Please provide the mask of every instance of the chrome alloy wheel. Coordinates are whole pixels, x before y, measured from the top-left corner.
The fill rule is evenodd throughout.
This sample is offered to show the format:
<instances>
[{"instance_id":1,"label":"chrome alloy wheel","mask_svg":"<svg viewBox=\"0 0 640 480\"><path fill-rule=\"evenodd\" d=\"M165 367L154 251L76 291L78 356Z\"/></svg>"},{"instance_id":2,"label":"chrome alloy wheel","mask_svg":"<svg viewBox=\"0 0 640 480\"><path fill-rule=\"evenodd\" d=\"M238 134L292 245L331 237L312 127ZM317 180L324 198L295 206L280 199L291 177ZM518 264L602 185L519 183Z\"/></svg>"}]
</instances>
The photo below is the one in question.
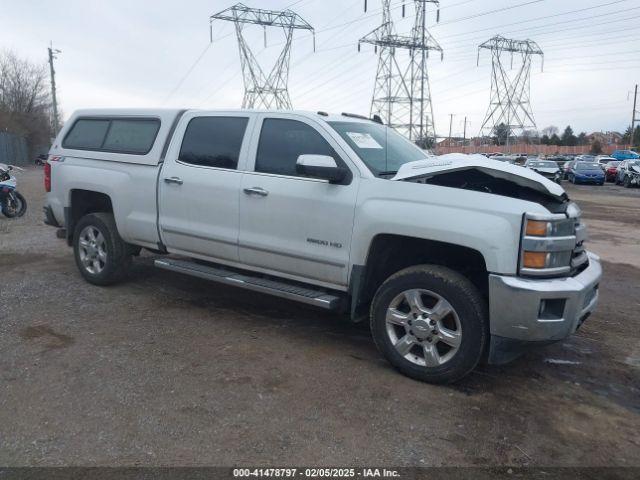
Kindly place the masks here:
<instances>
[{"instance_id":1,"label":"chrome alloy wheel","mask_svg":"<svg viewBox=\"0 0 640 480\"><path fill-rule=\"evenodd\" d=\"M403 292L396 296L388 307L386 315L386 330L392 344L400 355L409 361L419 366L436 367L449 361L456 353L460 346L462 335L461 323L455 310L448 301L436 293L421 289L411 289Z\"/></svg>"},{"instance_id":2,"label":"chrome alloy wheel","mask_svg":"<svg viewBox=\"0 0 640 480\"><path fill-rule=\"evenodd\" d=\"M79 255L82 264L87 271L92 274L99 274L104 270L107 261L106 242L104 237L100 231L95 227L90 225L86 227L81 231L79 241Z\"/></svg>"}]
</instances>

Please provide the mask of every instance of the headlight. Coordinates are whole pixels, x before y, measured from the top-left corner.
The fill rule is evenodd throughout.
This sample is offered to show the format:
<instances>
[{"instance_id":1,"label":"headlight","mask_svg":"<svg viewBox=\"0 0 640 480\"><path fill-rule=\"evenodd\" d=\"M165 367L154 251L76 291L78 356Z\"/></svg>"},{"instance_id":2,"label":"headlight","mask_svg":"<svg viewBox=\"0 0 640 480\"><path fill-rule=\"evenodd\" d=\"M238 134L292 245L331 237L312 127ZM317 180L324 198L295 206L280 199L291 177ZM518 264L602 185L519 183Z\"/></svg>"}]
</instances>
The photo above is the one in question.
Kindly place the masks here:
<instances>
[{"instance_id":1,"label":"headlight","mask_svg":"<svg viewBox=\"0 0 640 480\"><path fill-rule=\"evenodd\" d=\"M527 276L557 276L570 273L573 250L576 246L575 225L575 219L569 218L562 214L550 215L525 214L522 232L520 259L520 274Z\"/></svg>"}]
</instances>

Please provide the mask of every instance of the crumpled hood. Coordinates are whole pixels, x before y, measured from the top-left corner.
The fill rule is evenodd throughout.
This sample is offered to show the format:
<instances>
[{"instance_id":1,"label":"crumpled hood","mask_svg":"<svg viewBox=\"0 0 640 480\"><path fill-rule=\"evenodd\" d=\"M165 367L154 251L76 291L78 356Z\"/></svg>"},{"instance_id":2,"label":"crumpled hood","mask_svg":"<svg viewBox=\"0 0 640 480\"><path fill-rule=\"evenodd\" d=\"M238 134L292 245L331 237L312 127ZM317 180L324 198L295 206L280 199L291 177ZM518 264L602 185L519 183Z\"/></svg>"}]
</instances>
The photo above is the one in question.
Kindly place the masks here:
<instances>
[{"instance_id":1,"label":"crumpled hood","mask_svg":"<svg viewBox=\"0 0 640 480\"><path fill-rule=\"evenodd\" d=\"M476 154L469 155L460 153L453 153L440 156L433 156L426 159L407 163L403 165L391 180L402 180L419 177L428 177L447 172L462 171L468 169L476 169L494 177L511 181L519 185L533 189L561 200L566 193L561 186L530 169L524 167L486 158L482 155Z\"/></svg>"},{"instance_id":2,"label":"crumpled hood","mask_svg":"<svg viewBox=\"0 0 640 480\"><path fill-rule=\"evenodd\" d=\"M635 173L639 173L640 175L640 165L632 165L631 167L630 165L630 170L634 171Z\"/></svg>"}]
</instances>

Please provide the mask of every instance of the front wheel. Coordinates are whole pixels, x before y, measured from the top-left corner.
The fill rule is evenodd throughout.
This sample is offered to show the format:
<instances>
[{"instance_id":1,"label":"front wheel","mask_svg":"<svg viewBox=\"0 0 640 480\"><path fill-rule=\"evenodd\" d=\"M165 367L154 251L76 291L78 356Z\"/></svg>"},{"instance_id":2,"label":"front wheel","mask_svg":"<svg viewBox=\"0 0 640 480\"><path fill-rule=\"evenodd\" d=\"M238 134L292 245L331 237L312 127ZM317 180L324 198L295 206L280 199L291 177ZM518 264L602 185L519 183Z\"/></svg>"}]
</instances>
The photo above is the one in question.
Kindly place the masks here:
<instances>
[{"instance_id":1,"label":"front wheel","mask_svg":"<svg viewBox=\"0 0 640 480\"><path fill-rule=\"evenodd\" d=\"M15 191L7 195L5 202L2 205L2 213L8 218L17 218L22 216L26 213L27 205L26 200L19 192Z\"/></svg>"},{"instance_id":2,"label":"front wheel","mask_svg":"<svg viewBox=\"0 0 640 480\"><path fill-rule=\"evenodd\" d=\"M432 383L450 383L462 378L475 368L482 356L488 336L485 302L473 284L463 276L445 267L430 265L421 265L400 271L386 280L378 290L372 303L370 317L372 335L378 349L392 365L404 374L415 379Z\"/></svg>"},{"instance_id":3,"label":"front wheel","mask_svg":"<svg viewBox=\"0 0 640 480\"><path fill-rule=\"evenodd\" d=\"M629 176L625 176L623 180L623 186L626 188L631 188L631 180Z\"/></svg>"},{"instance_id":4,"label":"front wheel","mask_svg":"<svg viewBox=\"0 0 640 480\"><path fill-rule=\"evenodd\" d=\"M76 264L82 275L89 283L102 286L110 285L119 281L126 275L131 264L132 255L129 246L123 241L118 232L113 215L109 213L96 213L86 215L79 221L75 228L73 241Z\"/></svg>"}]
</instances>

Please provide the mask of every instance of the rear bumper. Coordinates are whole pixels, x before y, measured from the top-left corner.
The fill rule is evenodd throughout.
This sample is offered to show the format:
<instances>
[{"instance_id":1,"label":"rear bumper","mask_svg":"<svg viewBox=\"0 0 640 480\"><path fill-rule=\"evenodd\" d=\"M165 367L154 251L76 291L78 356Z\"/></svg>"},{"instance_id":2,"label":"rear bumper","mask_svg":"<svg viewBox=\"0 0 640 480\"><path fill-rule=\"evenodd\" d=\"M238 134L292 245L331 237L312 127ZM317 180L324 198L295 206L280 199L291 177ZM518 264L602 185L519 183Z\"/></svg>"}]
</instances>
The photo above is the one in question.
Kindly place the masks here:
<instances>
[{"instance_id":1,"label":"rear bumper","mask_svg":"<svg viewBox=\"0 0 640 480\"><path fill-rule=\"evenodd\" d=\"M530 343L549 343L563 339L575 332L582 323L596 308L598 301L598 288L602 273L599 257L589 252L589 266L577 276L557 279L528 279L510 276L489 275L491 349L489 363L501 363L499 359L504 350L513 350L515 346L525 348Z\"/></svg>"},{"instance_id":2,"label":"rear bumper","mask_svg":"<svg viewBox=\"0 0 640 480\"><path fill-rule=\"evenodd\" d=\"M44 215L45 215L44 222L47 225L52 226L57 228L61 228L61 226L57 220L55 216L51 207L47 205L43 207Z\"/></svg>"}]
</instances>

